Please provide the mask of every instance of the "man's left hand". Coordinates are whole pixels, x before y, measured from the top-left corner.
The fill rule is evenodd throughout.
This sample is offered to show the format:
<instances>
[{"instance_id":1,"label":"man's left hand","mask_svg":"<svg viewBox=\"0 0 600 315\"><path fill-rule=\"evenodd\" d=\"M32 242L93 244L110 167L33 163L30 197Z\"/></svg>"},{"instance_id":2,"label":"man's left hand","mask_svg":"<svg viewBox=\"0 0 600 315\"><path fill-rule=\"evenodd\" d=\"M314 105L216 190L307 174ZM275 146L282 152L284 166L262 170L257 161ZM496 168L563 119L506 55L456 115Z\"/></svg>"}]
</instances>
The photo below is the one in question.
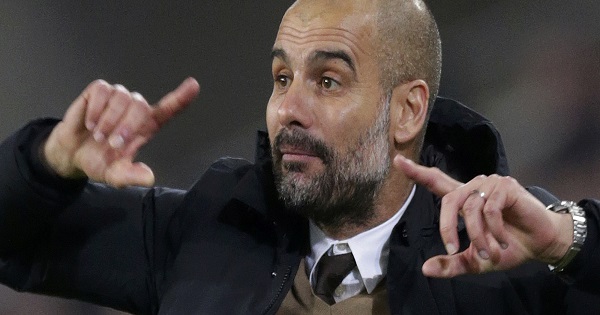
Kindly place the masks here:
<instances>
[{"instance_id":1,"label":"man's left hand","mask_svg":"<svg viewBox=\"0 0 600 315\"><path fill-rule=\"evenodd\" d=\"M422 185L442 198L440 218L440 232L448 254L432 257L423 264L422 271L427 276L445 278L466 274L473 274L510 269L530 260L536 260L551 264L561 259L567 251L573 240L573 223L570 214L559 214L546 210L544 205L512 178L498 175L485 176L481 175L464 184L453 179L436 168L430 168L419 165L399 155L394 160L394 164L409 178ZM463 217L471 244L463 251L458 253L459 243L457 228L459 214Z\"/></svg>"}]
</instances>

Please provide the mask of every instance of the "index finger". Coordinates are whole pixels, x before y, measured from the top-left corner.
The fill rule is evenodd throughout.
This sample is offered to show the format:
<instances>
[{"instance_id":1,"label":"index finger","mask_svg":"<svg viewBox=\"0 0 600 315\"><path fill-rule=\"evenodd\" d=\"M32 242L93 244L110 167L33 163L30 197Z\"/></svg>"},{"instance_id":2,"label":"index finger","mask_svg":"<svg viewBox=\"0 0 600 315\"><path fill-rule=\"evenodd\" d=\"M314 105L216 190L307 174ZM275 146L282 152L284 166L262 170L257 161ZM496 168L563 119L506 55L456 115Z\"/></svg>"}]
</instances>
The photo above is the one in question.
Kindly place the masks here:
<instances>
[{"instance_id":1,"label":"index finger","mask_svg":"<svg viewBox=\"0 0 600 315\"><path fill-rule=\"evenodd\" d=\"M429 190L438 196L442 197L462 185L462 183L450 177L437 168L433 167L427 167L419 165L403 156L399 154L394 158L394 165L400 169L407 177L424 186Z\"/></svg>"},{"instance_id":2,"label":"index finger","mask_svg":"<svg viewBox=\"0 0 600 315\"><path fill-rule=\"evenodd\" d=\"M153 116L158 125L161 126L192 102L198 94L200 87L198 83L195 79L190 77L185 80L174 90L164 96L153 109Z\"/></svg>"}]
</instances>

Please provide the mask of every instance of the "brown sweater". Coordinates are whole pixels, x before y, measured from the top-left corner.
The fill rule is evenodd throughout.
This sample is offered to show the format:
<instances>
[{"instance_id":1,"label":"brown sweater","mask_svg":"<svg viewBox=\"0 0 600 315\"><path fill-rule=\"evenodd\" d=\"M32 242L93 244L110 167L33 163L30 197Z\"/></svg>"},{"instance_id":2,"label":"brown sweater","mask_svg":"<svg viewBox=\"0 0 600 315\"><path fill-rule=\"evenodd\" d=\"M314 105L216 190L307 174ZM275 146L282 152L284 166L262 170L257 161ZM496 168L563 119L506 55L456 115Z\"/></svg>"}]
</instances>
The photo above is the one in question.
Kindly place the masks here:
<instances>
[{"instance_id":1,"label":"brown sweater","mask_svg":"<svg viewBox=\"0 0 600 315\"><path fill-rule=\"evenodd\" d=\"M358 295L330 306L319 298L314 295L306 271L304 260L302 260L291 290L289 291L277 313L280 315L286 315L290 314L297 315L303 315L338 314L342 315L389 314L387 291L383 280L372 293L368 294L364 291Z\"/></svg>"}]
</instances>

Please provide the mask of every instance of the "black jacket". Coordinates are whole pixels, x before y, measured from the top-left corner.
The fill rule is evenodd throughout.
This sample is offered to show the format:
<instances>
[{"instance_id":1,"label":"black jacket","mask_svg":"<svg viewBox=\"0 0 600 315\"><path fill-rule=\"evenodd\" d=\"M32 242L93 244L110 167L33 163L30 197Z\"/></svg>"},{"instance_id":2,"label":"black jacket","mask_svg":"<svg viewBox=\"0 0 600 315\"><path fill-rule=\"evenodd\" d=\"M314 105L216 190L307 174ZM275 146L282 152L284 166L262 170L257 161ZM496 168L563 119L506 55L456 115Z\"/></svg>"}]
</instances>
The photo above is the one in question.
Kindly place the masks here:
<instances>
[{"instance_id":1,"label":"black jacket","mask_svg":"<svg viewBox=\"0 0 600 315\"><path fill-rule=\"evenodd\" d=\"M0 148L0 237L0 281L16 289L79 299L135 313L184 314L274 314L292 285L301 258L309 251L307 221L289 212L279 203L273 183L268 141L265 134L260 134L255 165L240 159L225 158L214 163L191 189L184 191L161 188L130 188L119 190L86 181L67 181L46 173L38 157L39 144L56 124L56 120L39 120L28 125L5 141ZM439 200L420 186L409 207L391 235L388 273L386 279L391 312L398 314L600 314L600 259L598 239L598 202L582 201L588 217L589 235L584 248L568 272L576 281L570 286L541 264L529 263L511 271L458 277L450 280L429 279L421 275L421 266L427 258L445 252L438 232ZM464 182L479 174L509 173L500 137L488 120L455 102L439 98L432 114L421 159L423 164L438 167ZM547 204L555 199L540 189L533 189L534 193ZM464 227L459 225L462 247L469 246Z\"/></svg>"}]
</instances>

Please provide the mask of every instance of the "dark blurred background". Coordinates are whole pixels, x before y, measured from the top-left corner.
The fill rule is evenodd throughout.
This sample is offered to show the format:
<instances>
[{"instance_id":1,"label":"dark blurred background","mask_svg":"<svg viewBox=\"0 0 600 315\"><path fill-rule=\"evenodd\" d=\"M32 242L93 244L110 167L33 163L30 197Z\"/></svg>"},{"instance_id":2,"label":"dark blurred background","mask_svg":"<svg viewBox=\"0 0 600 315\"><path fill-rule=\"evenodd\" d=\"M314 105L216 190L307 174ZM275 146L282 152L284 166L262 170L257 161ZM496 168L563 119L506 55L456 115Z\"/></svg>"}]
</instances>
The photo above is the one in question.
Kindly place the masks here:
<instances>
[{"instance_id":1,"label":"dark blurred background","mask_svg":"<svg viewBox=\"0 0 600 315\"><path fill-rule=\"evenodd\" d=\"M64 0L51 2L6 0L0 3L0 138L4 138L27 121L40 116L61 116L72 100L94 79L102 78L140 92L154 102L188 76L195 76L202 85L201 96L191 107L171 122L141 153L140 158L154 169L159 185L188 188L212 161L223 155L240 156L252 159L255 130L264 127L264 110L271 88L269 52L281 17L292 1L178 1L136 0L117 2ZM600 196L600 116L600 2L596 0L567 1L557 0L508 1L474 0L432 1L428 3L438 20L444 48L444 62L441 95L460 100L491 119L502 133L514 176L526 185L538 184L547 188L564 200ZM78 302L18 293L0 285L0 314L119 314L114 311Z\"/></svg>"}]
</instances>

